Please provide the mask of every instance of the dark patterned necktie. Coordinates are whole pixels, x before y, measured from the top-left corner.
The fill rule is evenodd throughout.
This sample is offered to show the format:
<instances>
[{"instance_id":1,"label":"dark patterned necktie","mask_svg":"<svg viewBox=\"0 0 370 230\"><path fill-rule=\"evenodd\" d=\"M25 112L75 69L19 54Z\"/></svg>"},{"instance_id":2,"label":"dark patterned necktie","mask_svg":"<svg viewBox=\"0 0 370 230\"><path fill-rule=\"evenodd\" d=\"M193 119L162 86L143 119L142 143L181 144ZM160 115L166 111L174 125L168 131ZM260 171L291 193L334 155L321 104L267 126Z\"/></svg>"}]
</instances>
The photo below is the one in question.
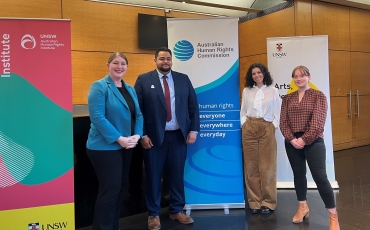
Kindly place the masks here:
<instances>
[{"instance_id":1,"label":"dark patterned necktie","mask_svg":"<svg viewBox=\"0 0 370 230\"><path fill-rule=\"evenodd\" d=\"M166 122L169 122L172 118L171 111L171 107L170 92L168 84L166 78L167 80L167 76L164 75L163 77L164 93L165 99L167 110L167 115Z\"/></svg>"}]
</instances>

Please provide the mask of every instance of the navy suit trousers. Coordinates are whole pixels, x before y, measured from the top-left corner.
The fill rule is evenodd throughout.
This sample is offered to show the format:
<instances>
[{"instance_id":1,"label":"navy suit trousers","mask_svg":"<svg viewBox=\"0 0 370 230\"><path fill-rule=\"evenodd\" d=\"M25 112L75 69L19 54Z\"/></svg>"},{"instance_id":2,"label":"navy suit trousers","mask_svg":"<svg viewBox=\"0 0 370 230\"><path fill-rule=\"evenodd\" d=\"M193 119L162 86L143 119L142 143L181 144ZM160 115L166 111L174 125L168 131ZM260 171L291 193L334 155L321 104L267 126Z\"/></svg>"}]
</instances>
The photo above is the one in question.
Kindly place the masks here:
<instances>
[{"instance_id":1,"label":"navy suit trousers","mask_svg":"<svg viewBox=\"0 0 370 230\"><path fill-rule=\"evenodd\" d=\"M158 146L154 146L147 150L144 148L144 159L146 174L146 202L149 216L159 216L161 211L161 180L163 169L167 172L170 193L169 204L170 202L169 211L170 214L176 214L182 211L185 204L184 183L184 167L187 151L187 145L181 130L177 130L175 131L166 131L162 145Z\"/></svg>"}]
</instances>

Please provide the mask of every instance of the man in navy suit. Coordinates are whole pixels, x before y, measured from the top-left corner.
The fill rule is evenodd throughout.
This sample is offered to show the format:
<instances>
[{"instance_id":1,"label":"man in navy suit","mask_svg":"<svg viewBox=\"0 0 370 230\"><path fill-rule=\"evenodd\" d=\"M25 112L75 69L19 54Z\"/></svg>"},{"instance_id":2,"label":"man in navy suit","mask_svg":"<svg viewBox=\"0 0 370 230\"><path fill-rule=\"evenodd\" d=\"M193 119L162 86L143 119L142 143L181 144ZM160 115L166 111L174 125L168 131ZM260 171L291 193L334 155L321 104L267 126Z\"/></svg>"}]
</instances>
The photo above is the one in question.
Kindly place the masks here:
<instances>
[{"instance_id":1,"label":"man in navy suit","mask_svg":"<svg viewBox=\"0 0 370 230\"><path fill-rule=\"evenodd\" d=\"M187 144L193 144L196 140L200 128L199 123L199 112L197 99L195 91L187 75L177 72L171 70L172 64L172 53L170 49L166 48L159 48L155 53L155 57L156 69L147 73L141 74L138 78L135 84L135 89L137 93L139 104L144 118L143 137L141 143L144 149L144 161L146 172L146 201L148 212L148 228L152 230L157 230L161 228L159 216L161 211L160 200L161 202L161 179L163 168L167 169L170 192L170 196L169 217L184 224L190 224L194 222L192 218L183 212L183 208L185 204L184 185L183 177L184 175L184 167L187 151Z\"/></svg>"}]
</instances>

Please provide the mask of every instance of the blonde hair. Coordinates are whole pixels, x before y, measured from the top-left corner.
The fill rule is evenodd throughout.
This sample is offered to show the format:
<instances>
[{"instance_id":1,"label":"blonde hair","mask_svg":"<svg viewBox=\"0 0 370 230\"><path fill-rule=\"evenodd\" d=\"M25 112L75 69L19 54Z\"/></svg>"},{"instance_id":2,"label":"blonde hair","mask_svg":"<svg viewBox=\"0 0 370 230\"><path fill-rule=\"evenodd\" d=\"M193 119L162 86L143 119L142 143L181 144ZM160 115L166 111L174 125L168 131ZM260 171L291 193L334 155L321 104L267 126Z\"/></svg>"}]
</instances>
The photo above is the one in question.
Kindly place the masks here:
<instances>
[{"instance_id":1,"label":"blonde hair","mask_svg":"<svg viewBox=\"0 0 370 230\"><path fill-rule=\"evenodd\" d=\"M119 56L123 58L126 62L127 66L128 64L128 60L126 56L121 52L115 52L113 53L112 53L108 59L108 64L112 62L114 58L118 57Z\"/></svg>"},{"instance_id":2,"label":"blonde hair","mask_svg":"<svg viewBox=\"0 0 370 230\"><path fill-rule=\"evenodd\" d=\"M292 78L294 78L295 72L297 70L298 70L303 74L306 76L310 76L310 73L308 68L304 66L300 65L300 66L295 67L292 72Z\"/></svg>"}]
</instances>

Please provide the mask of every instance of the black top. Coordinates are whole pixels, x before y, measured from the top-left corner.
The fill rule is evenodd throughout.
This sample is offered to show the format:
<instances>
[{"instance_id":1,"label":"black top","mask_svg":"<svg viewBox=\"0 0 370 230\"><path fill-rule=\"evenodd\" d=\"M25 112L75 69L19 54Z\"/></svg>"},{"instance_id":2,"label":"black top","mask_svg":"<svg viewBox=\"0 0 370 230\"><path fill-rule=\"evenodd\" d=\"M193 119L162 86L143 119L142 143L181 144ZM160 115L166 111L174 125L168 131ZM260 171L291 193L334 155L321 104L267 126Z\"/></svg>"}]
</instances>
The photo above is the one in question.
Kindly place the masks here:
<instances>
[{"instance_id":1,"label":"black top","mask_svg":"<svg viewBox=\"0 0 370 230\"><path fill-rule=\"evenodd\" d=\"M131 97L128 91L124 86L124 82L122 80L122 87L117 87L117 89L118 89L125 100L129 108L131 115L131 135L134 135L135 119L135 105L132 98Z\"/></svg>"}]
</instances>

